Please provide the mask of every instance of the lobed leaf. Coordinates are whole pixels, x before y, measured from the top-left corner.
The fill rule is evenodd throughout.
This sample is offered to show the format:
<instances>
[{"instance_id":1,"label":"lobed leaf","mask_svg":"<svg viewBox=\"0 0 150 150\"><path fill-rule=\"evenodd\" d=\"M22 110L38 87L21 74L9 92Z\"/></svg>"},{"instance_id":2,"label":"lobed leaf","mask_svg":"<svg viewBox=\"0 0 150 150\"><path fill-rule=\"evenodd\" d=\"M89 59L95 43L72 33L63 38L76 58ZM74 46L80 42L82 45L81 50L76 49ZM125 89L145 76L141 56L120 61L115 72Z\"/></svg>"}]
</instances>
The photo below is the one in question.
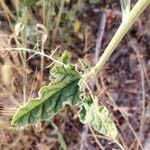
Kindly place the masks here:
<instances>
[{"instance_id":1,"label":"lobed leaf","mask_svg":"<svg viewBox=\"0 0 150 150\"><path fill-rule=\"evenodd\" d=\"M68 53L64 53L61 58L61 60L64 64L60 65L56 64L54 66L51 70L50 73L51 73L50 78L51 81L48 86L45 86L40 89L39 93L39 97L38 97L34 99L30 99L26 104L26 105L18 109L12 120L12 124L19 127L25 127L29 125L32 125L40 121L47 120L51 119L55 114L62 110L65 105L67 104L71 105L75 105L79 103L81 101L80 97L82 93L80 90L78 83L81 77L79 73L78 71L77 73L75 66L71 64L68 63Z\"/></svg>"},{"instance_id":2,"label":"lobed leaf","mask_svg":"<svg viewBox=\"0 0 150 150\"><path fill-rule=\"evenodd\" d=\"M106 107L104 106L99 106L96 100L93 101L92 98L88 98L86 102L82 105L80 110L79 117L80 121L84 124L87 124L92 127L99 132L104 135L107 136L114 138L117 136L117 131L116 127L114 123L111 119L109 115L109 113Z\"/></svg>"}]
</instances>

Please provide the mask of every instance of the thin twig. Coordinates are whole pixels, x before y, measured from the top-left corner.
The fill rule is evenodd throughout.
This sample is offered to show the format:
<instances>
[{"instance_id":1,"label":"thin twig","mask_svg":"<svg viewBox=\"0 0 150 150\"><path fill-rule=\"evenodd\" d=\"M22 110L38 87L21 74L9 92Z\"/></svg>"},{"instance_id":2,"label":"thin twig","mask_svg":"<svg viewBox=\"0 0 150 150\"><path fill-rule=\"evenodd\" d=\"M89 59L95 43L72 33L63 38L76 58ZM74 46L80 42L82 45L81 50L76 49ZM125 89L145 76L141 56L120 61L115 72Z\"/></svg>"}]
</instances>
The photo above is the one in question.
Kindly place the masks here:
<instances>
[{"instance_id":1,"label":"thin twig","mask_svg":"<svg viewBox=\"0 0 150 150\"><path fill-rule=\"evenodd\" d=\"M37 55L41 55L48 58L49 59L58 64L66 66L64 65L67 65L63 63L48 55L46 55L46 54L39 51L35 51L30 49L24 48L0 48L0 51L25 51L29 52L34 53Z\"/></svg>"},{"instance_id":2,"label":"thin twig","mask_svg":"<svg viewBox=\"0 0 150 150\"><path fill-rule=\"evenodd\" d=\"M104 35L106 23L107 13L104 11L102 11L99 23L99 28L97 37L96 42L95 54L94 58L94 62L92 63L96 64L98 62L99 56L99 55L101 51L102 40Z\"/></svg>"},{"instance_id":3,"label":"thin twig","mask_svg":"<svg viewBox=\"0 0 150 150\"><path fill-rule=\"evenodd\" d=\"M85 148L87 144L88 132L89 128L88 130L88 125L84 125L83 128L83 130L81 140L80 150L85 150L87 148Z\"/></svg>"},{"instance_id":4,"label":"thin twig","mask_svg":"<svg viewBox=\"0 0 150 150\"><path fill-rule=\"evenodd\" d=\"M141 119L139 120L141 120L139 132L139 137L141 141L143 136L143 134L142 136L144 127L145 121L145 102L146 104L145 99L146 95L145 88L145 84L144 69L145 67L143 65L142 60L138 51L136 47L133 42L130 42L130 44L135 52L138 60L139 62L140 68L141 82L142 96L142 110Z\"/></svg>"},{"instance_id":5,"label":"thin twig","mask_svg":"<svg viewBox=\"0 0 150 150\"><path fill-rule=\"evenodd\" d=\"M109 93L110 92L106 92L106 94L107 94L109 98L112 103L112 106L116 108L117 108L117 109L121 114L124 118L128 125L128 126L134 135L137 141L141 148L142 148L142 145L140 140L137 134L134 130L131 124L129 123L128 119L125 115L125 114L122 109L115 104L113 99Z\"/></svg>"},{"instance_id":6,"label":"thin twig","mask_svg":"<svg viewBox=\"0 0 150 150\"><path fill-rule=\"evenodd\" d=\"M99 141L94 132L92 128L89 126L89 128L96 142L101 149L102 150L106 150L104 148Z\"/></svg>"}]
</instances>

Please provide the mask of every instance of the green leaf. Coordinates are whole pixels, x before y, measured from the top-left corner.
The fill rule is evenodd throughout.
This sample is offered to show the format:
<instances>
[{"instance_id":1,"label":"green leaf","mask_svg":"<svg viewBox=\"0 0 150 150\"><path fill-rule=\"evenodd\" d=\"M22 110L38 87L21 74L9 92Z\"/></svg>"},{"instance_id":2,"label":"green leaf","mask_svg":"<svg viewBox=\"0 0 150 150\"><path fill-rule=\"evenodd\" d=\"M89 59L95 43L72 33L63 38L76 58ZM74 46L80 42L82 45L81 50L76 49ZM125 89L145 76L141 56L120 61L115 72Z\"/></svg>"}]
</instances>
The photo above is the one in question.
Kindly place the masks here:
<instances>
[{"instance_id":1,"label":"green leaf","mask_svg":"<svg viewBox=\"0 0 150 150\"><path fill-rule=\"evenodd\" d=\"M51 70L50 73L50 79L51 81L48 86L45 86L40 89L39 93L39 97L38 97L34 99L30 99L26 104L26 105L20 108L19 109L14 116L12 120L12 124L19 127L25 127L29 125L32 125L40 121L48 120L52 118L55 114L61 111L66 104L73 105L74 105L78 104L81 100L80 98L82 93L80 90L78 83L81 77L81 75L76 70L75 66L71 64L68 63L68 59L69 57L68 53L65 52L62 56L60 60L64 63L64 65L56 64L54 66Z\"/></svg>"},{"instance_id":2,"label":"green leaf","mask_svg":"<svg viewBox=\"0 0 150 150\"><path fill-rule=\"evenodd\" d=\"M104 135L107 136L114 138L117 136L117 129L114 123L111 119L109 115L109 113L106 107L104 106L99 106L96 100L93 101L92 98L88 97L86 102L82 105L80 110L79 117L80 121L84 124L87 124L92 127L99 132Z\"/></svg>"}]
</instances>

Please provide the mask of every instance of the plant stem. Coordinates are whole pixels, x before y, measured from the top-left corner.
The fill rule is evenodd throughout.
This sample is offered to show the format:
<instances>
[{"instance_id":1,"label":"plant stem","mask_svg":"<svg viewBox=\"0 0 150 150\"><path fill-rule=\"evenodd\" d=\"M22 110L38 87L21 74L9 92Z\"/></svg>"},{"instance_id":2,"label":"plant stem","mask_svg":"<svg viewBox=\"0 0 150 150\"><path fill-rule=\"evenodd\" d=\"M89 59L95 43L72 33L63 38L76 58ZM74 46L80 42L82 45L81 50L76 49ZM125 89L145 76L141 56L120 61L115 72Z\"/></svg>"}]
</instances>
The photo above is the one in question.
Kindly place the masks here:
<instances>
[{"instance_id":1,"label":"plant stem","mask_svg":"<svg viewBox=\"0 0 150 150\"><path fill-rule=\"evenodd\" d=\"M138 17L144 10L145 9L147 8L150 3L150 0L138 0L138 1L130 12L128 16L123 20L118 29L116 33L109 44L106 48L104 52L100 58L97 64L93 67L89 73L85 75L84 80L84 81L88 82L89 81L95 77L99 71L101 71L103 67L107 61L110 57L113 52L123 38L134 23Z\"/></svg>"},{"instance_id":2,"label":"plant stem","mask_svg":"<svg viewBox=\"0 0 150 150\"><path fill-rule=\"evenodd\" d=\"M61 22L61 17L64 10L65 0L60 0L60 6L58 15L56 20L56 24L52 35L52 47L55 43L56 37L59 26L60 20Z\"/></svg>"}]
</instances>

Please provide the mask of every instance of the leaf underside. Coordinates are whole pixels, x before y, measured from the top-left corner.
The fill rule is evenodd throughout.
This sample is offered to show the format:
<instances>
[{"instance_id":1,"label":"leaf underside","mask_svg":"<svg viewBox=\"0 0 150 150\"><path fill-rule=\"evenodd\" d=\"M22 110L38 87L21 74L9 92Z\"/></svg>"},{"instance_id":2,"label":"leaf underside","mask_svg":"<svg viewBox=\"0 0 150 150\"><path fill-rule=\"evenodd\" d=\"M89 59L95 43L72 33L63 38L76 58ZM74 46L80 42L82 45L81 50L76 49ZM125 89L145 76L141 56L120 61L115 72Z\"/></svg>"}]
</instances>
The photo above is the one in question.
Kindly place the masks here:
<instances>
[{"instance_id":1,"label":"leaf underside","mask_svg":"<svg viewBox=\"0 0 150 150\"><path fill-rule=\"evenodd\" d=\"M61 58L61 60L64 64L65 65L55 64L54 67L51 69L50 74L50 81L51 81L48 86L45 86L40 89L39 93L39 97L38 97L34 99L30 99L26 104L26 105L18 109L12 120L12 124L18 127L25 127L29 125L34 125L34 124L39 122L40 121L49 120L57 113L61 111L66 104L73 105L74 105L78 104L81 100L80 98L82 93L80 90L78 83L81 78L80 74L76 70L75 66L71 64L68 63L68 53L64 53Z\"/></svg>"},{"instance_id":2,"label":"leaf underside","mask_svg":"<svg viewBox=\"0 0 150 150\"><path fill-rule=\"evenodd\" d=\"M81 108L79 115L79 117L80 121L84 124L87 124L92 127L97 131L106 136L108 136L114 138L117 136L117 129L114 123L111 119L109 115L109 113L106 107L104 106L99 106L96 100L93 101L91 98L88 98L87 102L82 105Z\"/></svg>"}]
</instances>

